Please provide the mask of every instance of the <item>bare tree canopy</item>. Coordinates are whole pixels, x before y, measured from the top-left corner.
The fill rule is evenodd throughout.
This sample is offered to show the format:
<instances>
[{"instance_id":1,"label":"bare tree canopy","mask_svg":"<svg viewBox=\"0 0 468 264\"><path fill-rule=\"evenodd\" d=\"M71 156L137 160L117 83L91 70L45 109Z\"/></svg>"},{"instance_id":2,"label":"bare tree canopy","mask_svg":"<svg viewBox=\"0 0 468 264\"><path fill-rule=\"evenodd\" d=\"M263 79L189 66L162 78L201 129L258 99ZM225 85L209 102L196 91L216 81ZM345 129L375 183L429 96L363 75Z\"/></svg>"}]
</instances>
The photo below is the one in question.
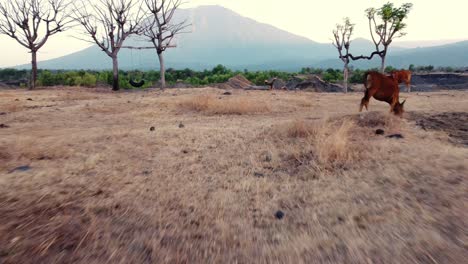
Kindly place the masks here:
<instances>
[{"instance_id":1,"label":"bare tree canopy","mask_svg":"<svg viewBox=\"0 0 468 264\"><path fill-rule=\"evenodd\" d=\"M84 35L88 36L85 40L95 44L111 58L113 62L113 90L119 90L118 65L118 54L127 38L132 35L140 34L142 31L142 22L145 16L143 10L139 1L129 0L102 0L90 1L82 1L74 6L73 17L84 29Z\"/></svg>"},{"instance_id":2,"label":"bare tree canopy","mask_svg":"<svg viewBox=\"0 0 468 264\"><path fill-rule=\"evenodd\" d=\"M151 15L145 22L145 29L142 34L152 43L157 53L160 62L161 82L162 89L165 87L165 69L163 53L168 47L174 47L172 41L176 35L183 33L186 28L190 26L186 20L174 23L173 19L176 11L183 3L181 0L145 0L146 7Z\"/></svg>"},{"instance_id":3,"label":"bare tree canopy","mask_svg":"<svg viewBox=\"0 0 468 264\"><path fill-rule=\"evenodd\" d=\"M344 91L347 92L349 71L348 65L351 59L348 57L349 53L350 46L351 40L350 41L354 28L354 24L352 24L349 18L344 18L343 24L337 24L335 29L333 31L334 40L332 44L337 48L339 54L339 58L344 62L344 71L343 69L344 82L343 80Z\"/></svg>"},{"instance_id":4,"label":"bare tree canopy","mask_svg":"<svg viewBox=\"0 0 468 264\"><path fill-rule=\"evenodd\" d=\"M37 78L37 51L44 46L50 36L54 35L67 29L71 22L67 10L70 3L66 0L0 0L0 33L8 36L14 39L20 44L31 52L32 56L32 76L30 86L31 90L35 87Z\"/></svg>"}]
</instances>

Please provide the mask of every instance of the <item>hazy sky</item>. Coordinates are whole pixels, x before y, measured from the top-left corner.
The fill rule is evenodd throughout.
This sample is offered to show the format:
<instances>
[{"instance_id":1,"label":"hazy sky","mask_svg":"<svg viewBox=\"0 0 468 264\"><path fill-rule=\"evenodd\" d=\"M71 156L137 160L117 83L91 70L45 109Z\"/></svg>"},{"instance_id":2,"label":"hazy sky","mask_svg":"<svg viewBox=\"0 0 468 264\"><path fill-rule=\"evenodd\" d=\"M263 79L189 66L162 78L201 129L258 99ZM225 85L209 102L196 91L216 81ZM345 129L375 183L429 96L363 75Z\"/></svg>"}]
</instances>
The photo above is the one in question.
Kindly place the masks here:
<instances>
[{"instance_id":1,"label":"hazy sky","mask_svg":"<svg viewBox=\"0 0 468 264\"><path fill-rule=\"evenodd\" d=\"M356 24L354 37L360 37L369 38L367 19L364 14L364 10L369 7L379 7L389 0L289 0L285 1L279 0L188 0L185 8L201 5L220 5L233 10L242 15L256 20L320 42L330 42L332 30L337 22L341 22L343 17L348 16ZM466 10L468 10L468 0L446 0L442 1L428 0L396 0L390 1L398 5L411 1L414 5L407 21L408 25L407 31L408 35L401 39L401 41L419 41L426 40L451 41L468 39L468 28L466 24ZM57 57L85 48L88 44L72 37L76 33L70 31L52 37L39 54L39 60ZM29 54L14 41L4 36L0 36L0 45L2 52L0 59L0 67L26 63L30 61Z\"/></svg>"}]
</instances>

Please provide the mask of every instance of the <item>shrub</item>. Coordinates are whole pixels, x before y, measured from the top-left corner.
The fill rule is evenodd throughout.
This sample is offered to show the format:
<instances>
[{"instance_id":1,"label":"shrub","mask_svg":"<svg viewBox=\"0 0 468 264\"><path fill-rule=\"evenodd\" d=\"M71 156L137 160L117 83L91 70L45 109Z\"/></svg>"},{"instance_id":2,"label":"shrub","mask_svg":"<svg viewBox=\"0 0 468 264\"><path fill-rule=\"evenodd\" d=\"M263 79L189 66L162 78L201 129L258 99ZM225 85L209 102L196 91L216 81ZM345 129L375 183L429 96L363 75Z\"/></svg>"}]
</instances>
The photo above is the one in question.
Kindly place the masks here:
<instances>
[{"instance_id":1,"label":"shrub","mask_svg":"<svg viewBox=\"0 0 468 264\"><path fill-rule=\"evenodd\" d=\"M50 71L43 71L39 74L38 79L38 84L41 86L52 86L56 84L54 80L54 77Z\"/></svg>"},{"instance_id":2,"label":"shrub","mask_svg":"<svg viewBox=\"0 0 468 264\"><path fill-rule=\"evenodd\" d=\"M95 87L97 82L97 80L96 76L89 73L85 73L81 78L81 81L80 85L82 86L89 87Z\"/></svg>"}]
</instances>

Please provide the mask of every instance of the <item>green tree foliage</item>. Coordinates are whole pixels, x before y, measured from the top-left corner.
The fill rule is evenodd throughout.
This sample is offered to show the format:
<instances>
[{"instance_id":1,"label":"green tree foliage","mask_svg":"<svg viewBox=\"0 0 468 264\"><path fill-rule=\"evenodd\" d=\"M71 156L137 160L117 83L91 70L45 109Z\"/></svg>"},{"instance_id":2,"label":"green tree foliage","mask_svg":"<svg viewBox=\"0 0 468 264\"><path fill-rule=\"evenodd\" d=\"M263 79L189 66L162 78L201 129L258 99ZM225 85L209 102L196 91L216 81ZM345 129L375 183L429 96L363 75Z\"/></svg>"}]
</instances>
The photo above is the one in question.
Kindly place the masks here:
<instances>
[{"instance_id":1,"label":"green tree foliage","mask_svg":"<svg viewBox=\"0 0 468 264\"><path fill-rule=\"evenodd\" d=\"M324 81L331 82L337 82L343 80L343 73L341 70L329 68L324 72L322 77Z\"/></svg>"},{"instance_id":2,"label":"green tree foliage","mask_svg":"<svg viewBox=\"0 0 468 264\"><path fill-rule=\"evenodd\" d=\"M298 74L303 75L312 74L317 75L327 82L339 82L343 80L343 71L339 69L334 69L330 68L325 70L318 68L305 67L296 73L277 71L233 71L221 65L219 65L210 70L196 71L188 69L178 70L172 69L168 69L166 75L169 84L174 84L177 82L182 82L197 87L227 82L231 77L241 74L256 85L264 85L264 81L275 77L287 81ZM73 86L94 87L98 85L112 85L113 77L112 71L60 71L38 70L39 74L38 83L42 86ZM119 71L120 81L123 89L133 89L129 83L130 78L136 81L144 79L145 83L143 89L157 85L160 79L158 71ZM27 80L30 74L29 70L4 69L0 69L0 82L14 82L18 84L23 80ZM435 68L433 65L419 66L412 65L408 68L414 72L420 72L424 73L436 71L447 72L464 72L466 68L440 67ZM368 70L354 69L351 66L349 83L362 83L364 74ZM388 73L396 68L389 66L385 69ZM379 70L378 68L368 69L375 71Z\"/></svg>"},{"instance_id":3,"label":"green tree foliage","mask_svg":"<svg viewBox=\"0 0 468 264\"><path fill-rule=\"evenodd\" d=\"M385 68L385 61L389 46L395 38L398 38L406 35L404 29L408 26L404 22L408 15L413 5L410 3L404 3L399 7L395 7L393 3L389 2L378 9L372 8L368 8L365 12L369 22L370 33L376 49L371 56L366 58L371 58L376 53L381 59L381 71L383 72Z\"/></svg>"}]
</instances>

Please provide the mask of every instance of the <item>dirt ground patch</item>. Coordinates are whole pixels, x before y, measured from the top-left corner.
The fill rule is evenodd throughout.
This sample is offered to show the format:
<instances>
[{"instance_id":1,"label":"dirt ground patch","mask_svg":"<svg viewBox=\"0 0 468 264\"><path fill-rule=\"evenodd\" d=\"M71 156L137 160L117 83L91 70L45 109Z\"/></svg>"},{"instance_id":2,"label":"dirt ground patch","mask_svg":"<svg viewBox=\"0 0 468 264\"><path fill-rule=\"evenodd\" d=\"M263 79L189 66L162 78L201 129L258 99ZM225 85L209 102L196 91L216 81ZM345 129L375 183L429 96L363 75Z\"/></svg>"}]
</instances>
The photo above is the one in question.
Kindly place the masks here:
<instances>
[{"instance_id":1,"label":"dirt ground patch","mask_svg":"<svg viewBox=\"0 0 468 264\"><path fill-rule=\"evenodd\" d=\"M453 144L450 134L459 131L468 111L468 93L460 91L438 93L412 94L405 106L407 111L402 119L389 115L387 104L372 100L369 112L357 113L362 93L337 94L301 92L232 90L232 95L223 95L225 91L211 88L154 90L116 93L97 89L73 88L52 88L34 91L20 90L0 90L0 124L6 124L0 131L0 263L463 263L468 257L468 207L468 148L462 144ZM181 107L181 102L195 102L202 110ZM431 117L442 124L427 123ZM202 98L209 98L206 110ZM387 136L400 133L402 138ZM418 121L424 120L426 131Z\"/></svg>"},{"instance_id":2,"label":"dirt ground patch","mask_svg":"<svg viewBox=\"0 0 468 264\"><path fill-rule=\"evenodd\" d=\"M433 113L424 113L414 112L409 116L410 120L414 120L418 126L425 130L431 130L442 131L446 133L451 139L455 143L461 144L467 146L468 146L468 112L455 112Z\"/></svg>"}]
</instances>

